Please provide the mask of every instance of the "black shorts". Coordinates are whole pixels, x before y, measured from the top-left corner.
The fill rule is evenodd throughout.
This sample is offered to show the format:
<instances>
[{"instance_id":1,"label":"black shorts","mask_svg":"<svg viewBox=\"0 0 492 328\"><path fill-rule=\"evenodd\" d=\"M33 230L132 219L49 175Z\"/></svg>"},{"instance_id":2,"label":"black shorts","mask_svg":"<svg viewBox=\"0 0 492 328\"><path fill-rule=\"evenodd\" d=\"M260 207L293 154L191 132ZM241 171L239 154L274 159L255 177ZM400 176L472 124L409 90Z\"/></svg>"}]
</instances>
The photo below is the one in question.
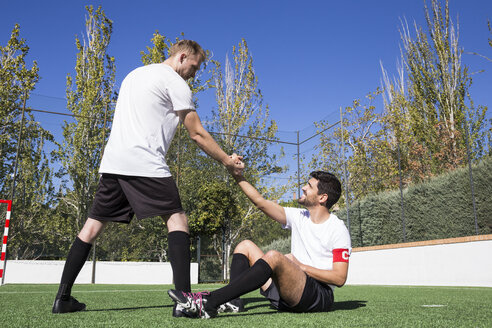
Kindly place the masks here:
<instances>
[{"instance_id":1,"label":"black shorts","mask_svg":"<svg viewBox=\"0 0 492 328\"><path fill-rule=\"evenodd\" d=\"M183 211L177 187L172 177L158 178L127 176L111 174L102 174L90 212L88 217L101 221L109 221L126 223L130 223L134 215L139 219L157 216L169 215Z\"/></svg>"},{"instance_id":2,"label":"black shorts","mask_svg":"<svg viewBox=\"0 0 492 328\"><path fill-rule=\"evenodd\" d=\"M268 299L273 307L279 311L303 313L306 312L326 312L331 310L334 302L334 297L332 289L328 286L311 277L306 274L306 283L299 303L295 307L290 306L281 298L277 287L273 281L266 291L260 290L260 293Z\"/></svg>"}]
</instances>

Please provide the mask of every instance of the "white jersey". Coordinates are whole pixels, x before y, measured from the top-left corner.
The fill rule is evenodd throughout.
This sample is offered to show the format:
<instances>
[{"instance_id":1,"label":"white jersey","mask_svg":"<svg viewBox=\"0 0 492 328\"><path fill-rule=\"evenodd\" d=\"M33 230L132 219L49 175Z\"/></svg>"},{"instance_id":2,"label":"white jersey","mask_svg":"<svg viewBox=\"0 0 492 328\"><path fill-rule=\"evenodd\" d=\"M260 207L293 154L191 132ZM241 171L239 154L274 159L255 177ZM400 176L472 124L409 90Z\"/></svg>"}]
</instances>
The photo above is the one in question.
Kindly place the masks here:
<instances>
[{"instance_id":1,"label":"white jersey","mask_svg":"<svg viewBox=\"0 0 492 328\"><path fill-rule=\"evenodd\" d=\"M168 65L161 63L139 67L128 74L122 82L115 110L111 133L105 148L99 171L101 173L110 173L131 176L158 177L167 177L171 174L165 158L179 122L177 111L195 109L191 91L185 80Z\"/></svg>"},{"instance_id":2,"label":"white jersey","mask_svg":"<svg viewBox=\"0 0 492 328\"><path fill-rule=\"evenodd\" d=\"M343 221L335 215L331 213L329 219L320 224L316 224L311 221L309 211L305 209L284 207L286 218L286 223L283 228L292 230L291 237L291 253L302 263L323 270L332 270L333 266L333 249L347 249L350 256L351 248L351 241L349 233ZM329 285L333 290L335 285Z\"/></svg>"}]
</instances>

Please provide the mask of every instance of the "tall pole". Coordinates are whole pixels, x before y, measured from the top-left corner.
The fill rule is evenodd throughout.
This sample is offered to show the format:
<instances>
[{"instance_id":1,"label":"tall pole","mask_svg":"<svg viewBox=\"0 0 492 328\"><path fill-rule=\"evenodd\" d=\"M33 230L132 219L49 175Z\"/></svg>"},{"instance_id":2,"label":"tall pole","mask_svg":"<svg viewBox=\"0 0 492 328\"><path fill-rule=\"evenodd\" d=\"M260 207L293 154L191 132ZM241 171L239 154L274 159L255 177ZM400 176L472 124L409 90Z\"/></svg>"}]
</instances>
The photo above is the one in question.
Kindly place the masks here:
<instances>
[{"instance_id":1,"label":"tall pole","mask_svg":"<svg viewBox=\"0 0 492 328\"><path fill-rule=\"evenodd\" d=\"M474 214L475 232L477 236L479 233L477 214L475 198L474 187L473 177L471 163L469 140L468 126L466 118L465 119L465 135L467 151L467 155L469 172L469 177L471 189L472 196L473 212Z\"/></svg>"},{"instance_id":2,"label":"tall pole","mask_svg":"<svg viewBox=\"0 0 492 328\"><path fill-rule=\"evenodd\" d=\"M93 261L92 270L91 283L95 285L96 265L96 246L97 241L95 240L93 245L92 252ZM100 160L101 162L102 158L104 152L105 140L105 135L107 120L107 114L108 106L106 103L104 118L103 131L102 139L101 152Z\"/></svg>"},{"instance_id":3,"label":"tall pole","mask_svg":"<svg viewBox=\"0 0 492 328\"><path fill-rule=\"evenodd\" d=\"M22 141L22 134L24 125L25 117L25 113L27 97L27 92L25 92L23 102L22 114L21 119L21 124L17 141L16 152L16 156L14 166L14 170L12 179L11 194L11 207L13 207L14 200L15 195L16 179L19 159L20 157L20 148ZM7 251L5 247L5 252L4 256L3 269L1 284L2 286L4 284L5 274L7 262ZM4 239L6 238L4 235ZM7 219L6 222L7 225Z\"/></svg>"},{"instance_id":4,"label":"tall pole","mask_svg":"<svg viewBox=\"0 0 492 328\"><path fill-rule=\"evenodd\" d=\"M406 242L406 226L404 210L403 190L402 181L401 160L401 154L400 149L399 142L397 142L398 158L399 178L400 197L401 207L401 211L400 215L401 215L402 228L403 236L403 242Z\"/></svg>"},{"instance_id":5,"label":"tall pole","mask_svg":"<svg viewBox=\"0 0 492 328\"><path fill-rule=\"evenodd\" d=\"M346 198L347 218L347 228L350 234L350 221L349 208L350 204L349 197L348 183L347 170L345 157L344 140L343 122L343 118L342 107L340 107L340 113L341 133L341 144L342 158L344 165L344 169L345 189Z\"/></svg>"},{"instance_id":6,"label":"tall pole","mask_svg":"<svg viewBox=\"0 0 492 328\"><path fill-rule=\"evenodd\" d=\"M297 131L297 173L298 191L297 196L298 194L298 199L301 197L300 192L300 187L301 189L300 182L300 146L299 135L299 131Z\"/></svg>"},{"instance_id":7,"label":"tall pole","mask_svg":"<svg viewBox=\"0 0 492 328\"><path fill-rule=\"evenodd\" d=\"M19 132L16 149L16 156L14 166L13 179L11 189L11 198L10 198L14 203L15 191L16 183L16 179L20 154L20 148L22 141L22 134L24 125L25 117L25 113L27 97L27 91L24 95L23 105L22 112L21 121L21 125L19 131Z\"/></svg>"},{"instance_id":8,"label":"tall pole","mask_svg":"<svg viewBox=\"0 0 492 328\"><path fill-rule=\"evenodd\" d=\"M199 235L197 237L197 245L196 254L198 266L198 284L200 281L200 273L201 255L201 239Z\"/></svg>"}]
</instances>

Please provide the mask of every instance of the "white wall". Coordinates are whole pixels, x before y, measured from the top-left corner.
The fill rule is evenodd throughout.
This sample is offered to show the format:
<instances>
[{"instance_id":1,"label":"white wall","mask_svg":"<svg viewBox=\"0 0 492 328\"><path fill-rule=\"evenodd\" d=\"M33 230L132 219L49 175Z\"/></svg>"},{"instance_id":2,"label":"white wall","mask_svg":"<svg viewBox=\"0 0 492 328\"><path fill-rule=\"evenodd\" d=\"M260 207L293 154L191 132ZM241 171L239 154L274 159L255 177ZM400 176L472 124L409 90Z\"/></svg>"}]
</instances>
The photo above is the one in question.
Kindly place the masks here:
<instances>
[{"instance_id":1,"label":"white wall","mask_svg":"<svg viewBox=\"0 0 492 328\"><path fill-rule=\"evenodd\" d=\"M350 257L349 272L346 284L385 285L412 285L435 286L481 286L492 287L492 240L477 241L438 245L424 246L353 252Z\"/></svg>"},{"instance_id":2,"label":"white wall","mask_svg":"<svg viewBox=\"0 0 492 328\"><path fill-rule=\"evenodd\" d=\"M492 240L477 241L446 244L353 252L350 258L349 271L347 284L382 285L460 286L481 286L492 287ZM120 262L96 262L96 283L105 284L172 284L172 272L170 263ZM20 261L8 260L5 275L5 283L59 283L63 269L64 261ZM91 283L92 262L86 262L75 283ZM191 282L195 285L198 281L198 263L192 263L191 272Z\"/></svg>"},{"instance_id":3,"label":"white wall","mask_svg":"<svg viewBox=\"0 0 492 328\"><path fill-rule=\"evenodd\" d=\"M172 269L170 263L146 262L112 262L96 261L95 283L104 284L172 284ZM23 261L9 260L6 267L4 283L52 283L56 284L60 282L61 277L65 261ZM86 262L77 278L76 283L91 283L92 271L92 261ZM198 283L198 263L191 263L191 283L194 284Z\"/></svg>"}]
</instances>

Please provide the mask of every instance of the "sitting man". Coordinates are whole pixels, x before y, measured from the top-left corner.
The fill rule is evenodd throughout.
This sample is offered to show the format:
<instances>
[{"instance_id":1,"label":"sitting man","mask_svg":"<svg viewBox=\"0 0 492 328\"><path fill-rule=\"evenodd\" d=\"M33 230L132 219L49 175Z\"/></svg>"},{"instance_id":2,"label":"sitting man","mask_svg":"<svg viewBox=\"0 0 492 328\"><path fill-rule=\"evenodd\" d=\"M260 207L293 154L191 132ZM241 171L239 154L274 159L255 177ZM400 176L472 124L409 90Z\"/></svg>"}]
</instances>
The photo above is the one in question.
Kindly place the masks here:
<instances>
[{"instance_id":1,"label":"sitting man","mask_svg":"<svg viewBox=\"0 0 492 328\"><path fill-rule=\"evenodd\" d=\"M229 284L212 292L187 293L177 290L169 290L168 294L175 302L197 317L205 318L216 317L219 309L237 311L241 310L241 303L238 297L261 287L261 293L270 300L272 306L281 311L298 312L321 312L330 310L334 302L333 291L335 286L342 287L345 283L348 271L348 261L351 250L351 244L349 232L342 221L330 212L330 208L337 202L341 194L341 183L333 174L321 171L315 171L310 174L311 178L302 189L304 195L297 201L306 208L285 208L272 201L267 200L239 173L234 175L235 180L250 200L269 217L282 224L284 228L292 230L291 254L284 255L277 251L272 250L264 254L252 241L242 241L235 249L231 266L231 280Z\"/></svg>"}]
</instances>

